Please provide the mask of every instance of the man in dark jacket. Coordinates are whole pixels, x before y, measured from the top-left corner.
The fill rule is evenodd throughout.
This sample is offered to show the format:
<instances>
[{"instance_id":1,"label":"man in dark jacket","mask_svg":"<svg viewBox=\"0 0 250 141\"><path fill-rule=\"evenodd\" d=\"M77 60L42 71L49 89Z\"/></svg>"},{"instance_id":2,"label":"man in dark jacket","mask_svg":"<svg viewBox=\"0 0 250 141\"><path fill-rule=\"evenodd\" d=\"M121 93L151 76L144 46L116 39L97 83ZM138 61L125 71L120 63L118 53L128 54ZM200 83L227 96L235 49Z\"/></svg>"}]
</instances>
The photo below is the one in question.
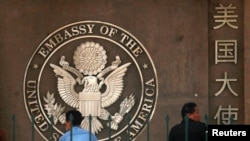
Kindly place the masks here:
<instances>
[{"instance_id":1,"label":"man in dark jacket","mask_svg":"<svg viewBox=\"0 0 250 141\"><path fill-rule=\"evenodd\" d=\"M183 120L178 124L171 128L169 136L169 141L204 141L206 140L206 136L207 128L206 124L200 121L201 120L201 116L199 112L199 110L196 103L191 102L183 105L181 112L182 118ZM188 134L185 133L187 132Z\"/></svg>"}]
</instances>

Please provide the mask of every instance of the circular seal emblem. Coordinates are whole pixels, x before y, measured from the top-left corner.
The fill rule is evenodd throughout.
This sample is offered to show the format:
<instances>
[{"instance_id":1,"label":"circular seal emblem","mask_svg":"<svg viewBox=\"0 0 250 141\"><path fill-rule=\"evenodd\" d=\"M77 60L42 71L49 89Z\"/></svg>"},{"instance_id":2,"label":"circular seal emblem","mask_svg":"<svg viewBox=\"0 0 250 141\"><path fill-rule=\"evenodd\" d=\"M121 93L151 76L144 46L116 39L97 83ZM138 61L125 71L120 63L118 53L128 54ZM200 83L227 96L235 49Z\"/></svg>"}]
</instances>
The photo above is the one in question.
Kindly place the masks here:
<instances>
[{"instance_id":1,"label":"circular seal emblem","mask_svg":"<svg viewBox=\"0 0 250 141\"><path fill-rule=\"evenodd\" d=\"M37 131L47 141L52 140L57 141L60 136L66 132L65 127L65 113L69 110L75 109L81 112L84 117L80 127L95 134L100 141L105 141L110 140L114 141L125 140L135 140L145 128L152 117L156 106L158 94L158 80L155 68L153 62L144 46L132 35L124 29L109 23L98 21L82 21L73 23L60 28L49 35L42 41L32 55L25 72L23 88L24 98L26 109L29 117Z\"/></svg>"}]
</instances>

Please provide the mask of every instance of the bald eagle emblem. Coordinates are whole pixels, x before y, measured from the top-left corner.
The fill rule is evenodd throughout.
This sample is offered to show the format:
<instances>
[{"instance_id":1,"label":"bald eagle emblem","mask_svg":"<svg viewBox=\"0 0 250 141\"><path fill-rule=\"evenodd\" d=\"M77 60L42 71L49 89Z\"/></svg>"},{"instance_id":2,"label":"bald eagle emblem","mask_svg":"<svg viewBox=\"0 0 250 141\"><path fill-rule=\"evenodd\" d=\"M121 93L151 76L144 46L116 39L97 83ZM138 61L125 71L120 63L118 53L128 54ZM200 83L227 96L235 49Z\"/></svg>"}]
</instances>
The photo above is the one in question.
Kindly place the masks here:
<instances>
[{"instance_id":1,"label":"bald eagle emblem","mask_svg":"<svg viewBox=\"0 0 250 141\"><path fill-rule=\"evenodd\" d=\"M59 63L59 65L51 64L50 65L54 72L57 78L57 84L58 92L63 101L71 107L75 108L81 112L84 118L80 126L88 131L90 122L88 117L91 116L92 117L91 124L91 131L96 134L102 130L103 126L99 119L108 120L108 118L111 114L105 109L113 104L118 100L122 93L123 89L123 78L131 63L129 62L124 64L120 66L121 62L120 57L116 55L115 59L110 66L105 68L105 64L107 63L107 57L106 52L103 48L99 43L91 42L86 42L77 47L74 53L73 59L76 68L71 67L67 61L65 56L61 56ZM128 113L135 103L133 95L129 96L131 97L126 98L121 102L120 107L120 111L113 116L112 116L112 123L110 128L117 130L119 122L121 122L122 118L125 113ZM81 89L78 93L75 88L76 86L80 86ZM101 92L102 87L106 88Z\"/></svg>"}]
</instances>

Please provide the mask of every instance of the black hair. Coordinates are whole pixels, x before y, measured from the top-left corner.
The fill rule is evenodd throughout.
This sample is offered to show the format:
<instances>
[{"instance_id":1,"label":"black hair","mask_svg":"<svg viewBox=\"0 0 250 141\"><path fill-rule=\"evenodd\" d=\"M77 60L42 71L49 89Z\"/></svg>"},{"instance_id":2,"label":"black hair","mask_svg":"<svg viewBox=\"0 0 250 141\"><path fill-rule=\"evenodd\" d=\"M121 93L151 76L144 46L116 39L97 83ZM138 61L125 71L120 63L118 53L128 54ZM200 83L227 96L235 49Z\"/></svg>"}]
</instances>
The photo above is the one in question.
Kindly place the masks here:
<instances>
[{"instance_id":1,"label":"black hair","mask_svg":"<svg viewBox=\"0 0 250 141\"><path fill-rule=\"evenodd\" d=\"M191 114L195 112L195 107L197 107L197 104L193 102L188 102L190 103L185 103L182 108L181 113L183 119L184 119L186 115L190 113Z\"/></svg>"},{"instance_id":2,"label":"black hair","mask_svg":"<svg viewBox=\"0 0 250 141\"><path fill-rule=\"evenodd\" d=\"M75 110L71 110L67 112L66 115L66 121L70 121L73 127L74 126L79 126L81 123L83 118L81 113L78 111Z\"/></svg>"}]
</instances>

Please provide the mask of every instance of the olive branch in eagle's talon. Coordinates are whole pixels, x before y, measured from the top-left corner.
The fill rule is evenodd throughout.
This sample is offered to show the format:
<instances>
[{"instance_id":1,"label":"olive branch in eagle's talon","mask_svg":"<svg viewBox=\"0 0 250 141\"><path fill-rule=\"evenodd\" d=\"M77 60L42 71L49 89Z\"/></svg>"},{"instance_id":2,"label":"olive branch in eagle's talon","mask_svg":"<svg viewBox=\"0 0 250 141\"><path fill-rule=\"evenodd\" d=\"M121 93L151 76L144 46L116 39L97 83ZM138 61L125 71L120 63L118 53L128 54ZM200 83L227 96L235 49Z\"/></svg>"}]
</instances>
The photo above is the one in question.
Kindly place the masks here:
<instances>
[{"instance_id":1,"label":"olive branch in eagle's talon","mask_svg":"<svg viewBox=\"0 0 250 141\"><path fill-rule=\"evenodd\" d=\"M46 111L47 109L47 113L49 118L53 118L54 125L55 124L59 123L58 122L58 119L62 125L63 124L65 123L65 113L63 113L65 109L65 107L62 107L61 104L59 104L55 103L54 93L47 92L47 98L45 95L44 100L47 104L44 105L45 109Z\"/></svg>"}]
</instances>

